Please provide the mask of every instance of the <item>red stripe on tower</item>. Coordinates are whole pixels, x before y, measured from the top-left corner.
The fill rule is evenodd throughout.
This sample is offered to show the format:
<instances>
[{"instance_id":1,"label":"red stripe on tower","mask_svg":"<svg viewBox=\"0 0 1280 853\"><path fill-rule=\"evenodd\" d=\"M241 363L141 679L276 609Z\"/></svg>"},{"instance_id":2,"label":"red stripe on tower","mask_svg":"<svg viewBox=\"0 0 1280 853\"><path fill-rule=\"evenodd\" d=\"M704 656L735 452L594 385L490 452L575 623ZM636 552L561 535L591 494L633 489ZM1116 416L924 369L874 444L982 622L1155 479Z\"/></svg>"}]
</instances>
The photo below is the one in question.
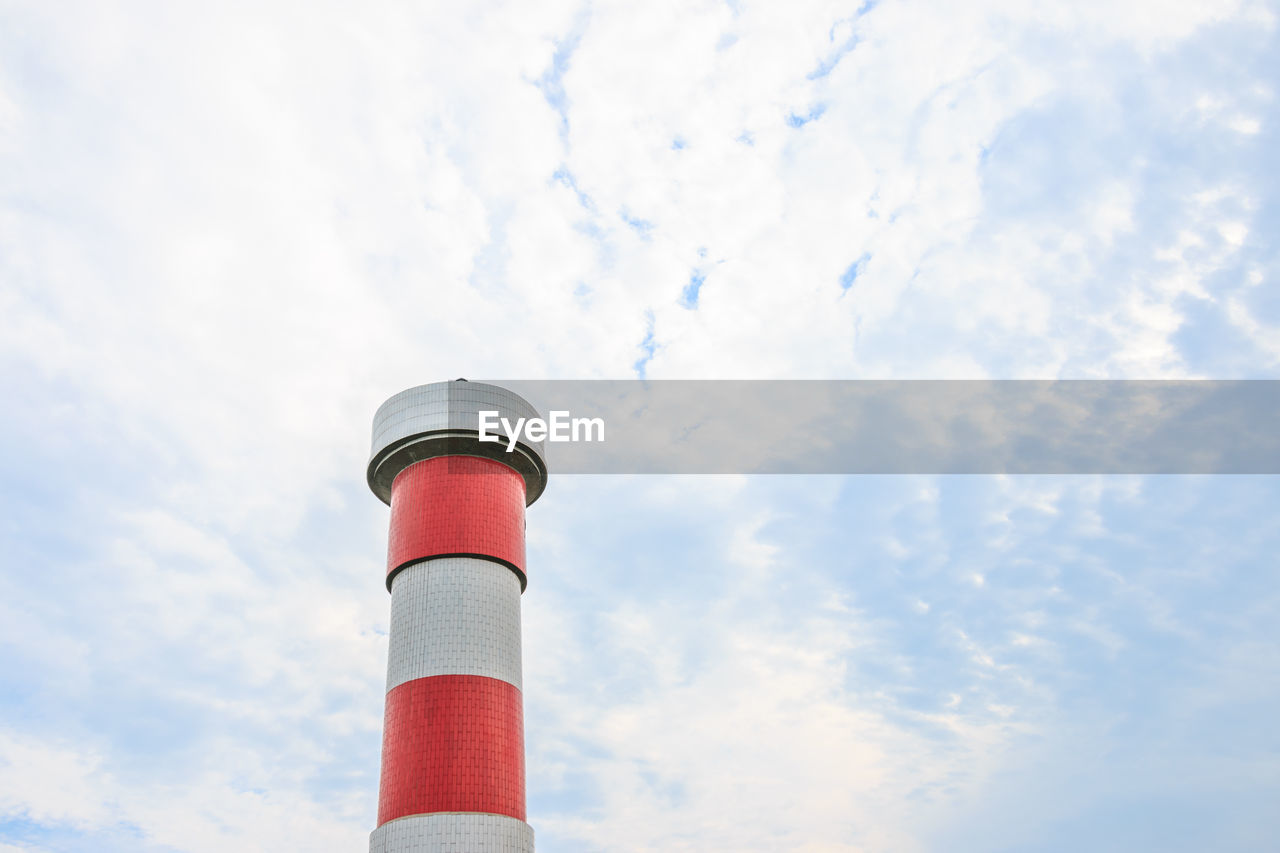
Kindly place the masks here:
<instances>
[{"instance_id":1,"label":"red stripe on tower","mask_svg":"<svg viewBox=\"0 0 1280 853\"><path fill-rule=\"evenodd\" d=\"M546 486L546 468L541 446L521 443L509 455L503 446L478 442L477 412L492 409L511 419L537 416L527 402L503 388L461 381L413 388L388 400L375 415L373 455L367 472L370 486L391 508L386 582L393 599L378 819L371 841L372 853L428 853L465 848L472 853L533 853L533 837L526 818L519 604L525 582L524 511Z\"/></svg>"},{"instance_id":2,"label":"red stripe on tower","mask_svg":"<svg viewBox=\"0 0 1280 853\"><path fill-rule=\"evenodd\" d=\"M436 812L483 812L506 815L523 820L526 816L521 692L509 682L481 676L442 675L405 682L387 693L382 777L379 801L378 824L413 814Z\"/></svg>"},{"instance_id":3,"label":"red stripe on tower","mask_svg":"<svg viewBox=\"0 0 1280 853\"><path fill-rule=\"evenodd\" d=\"M442 456L414 463L397 475L393 482L387 571L389 584L394 571L414 562L447 555L472 555L495 560L517 571L524 586L525 576L524 513L526 497L523 476L506 464L488 459L465 456Z\"/></svg>"}]
</instances>

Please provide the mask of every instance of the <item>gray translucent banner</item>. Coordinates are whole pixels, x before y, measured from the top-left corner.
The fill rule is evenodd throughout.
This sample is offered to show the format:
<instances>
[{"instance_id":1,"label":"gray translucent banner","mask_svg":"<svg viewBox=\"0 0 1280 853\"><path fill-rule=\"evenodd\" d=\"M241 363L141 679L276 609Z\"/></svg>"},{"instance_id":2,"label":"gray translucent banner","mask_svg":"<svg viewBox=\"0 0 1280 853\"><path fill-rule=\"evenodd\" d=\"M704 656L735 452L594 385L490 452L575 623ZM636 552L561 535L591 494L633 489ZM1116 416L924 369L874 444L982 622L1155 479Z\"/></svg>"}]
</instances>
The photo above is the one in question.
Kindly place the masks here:
<instances>
[{"instance_id":1,"label":"gray translucent banner","mask_svg":"<svg viewBox=\"0 0 1280 853\"><path fill-rule=\"evenodd\" d=\"M630 380L554 381L491 380L525 398L545 417L560 411L560 433L571 434L565 419L602 419L604 441L590 440L585 420L577 441L545 441L547 464L553 474L813 474L1280 474L1280 381L790 381Z\"/></svg>"}]
</instances>

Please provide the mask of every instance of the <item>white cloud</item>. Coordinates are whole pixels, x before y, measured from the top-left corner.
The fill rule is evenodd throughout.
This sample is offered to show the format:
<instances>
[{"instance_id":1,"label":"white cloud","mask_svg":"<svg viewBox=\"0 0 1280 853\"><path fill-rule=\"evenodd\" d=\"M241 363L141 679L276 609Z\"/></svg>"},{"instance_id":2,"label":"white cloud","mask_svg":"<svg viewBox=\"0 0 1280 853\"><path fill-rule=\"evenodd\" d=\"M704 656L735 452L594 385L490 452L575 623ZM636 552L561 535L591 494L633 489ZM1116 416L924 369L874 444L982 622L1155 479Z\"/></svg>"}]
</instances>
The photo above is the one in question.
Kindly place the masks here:
<instances>
[{"instance_id":1,"label":"white cloud","mask_svg":"<svg viewBox=\"0 0 1280 853\"><path fill-rule=\"evenodd\" d=\"M87 756L67 747L52 747L18 739L6 732L0 740L0 810L7 814L17 814L39 822L66 822L82 827L101 825L108 817L110 810L93 778L98 772L99 758Z\"/></svg>"},{"instance_id":2,"label":"white cloud","mask_svg":"<svg viewBox=\"0 0 1280 853\"><path fill-rule=\"evenodd\" d=\"M80 750L0 732L0 811L44 824L69 824L86 833L124 826L134 828L149 842L196 853L213 853L230 849L263 850L294 848L322 851L352 849L364 842L364 834L353 828L349 816L318 805L300 791L251 792L243 790L231 780L212 775L188 779L182 786L125 783L102 768L99 757L83 755Z\"/></svg>"},{"instance_id":3,"label":"white cloud","mask_svg":"<svg viewBox=\"0 0 1280 853\"><path fill-rule=\"evenodd\" d=\"M598 802L586 812L541 815L539 830L565 842L575 839L593 849L704 849L710 844L746 850L863 849L922 849L910 828L912 810L925 807L948 786L976 783L990 770L1011 734L997 724L970 720L953 712L924 715L889 715L848 687L845 656L862 642L860 619L817 616L785 627L762 623L746 609L727 609L712 603L713 619L690 624L679 612L648 617L642 625L616 622L605 656L623 662L642 649L646 671L654 674L630 701L596 693L594 700L566 683L543 684L540 699L554 703L552 731L571 733L570 740L541 737L534 767L546 764L589 777ZM708 656L705 668L690 668L675 650L699 648ZM535 776L535 782L554 784L555 770L549 777Z\"/></svg>"}]
</instances>

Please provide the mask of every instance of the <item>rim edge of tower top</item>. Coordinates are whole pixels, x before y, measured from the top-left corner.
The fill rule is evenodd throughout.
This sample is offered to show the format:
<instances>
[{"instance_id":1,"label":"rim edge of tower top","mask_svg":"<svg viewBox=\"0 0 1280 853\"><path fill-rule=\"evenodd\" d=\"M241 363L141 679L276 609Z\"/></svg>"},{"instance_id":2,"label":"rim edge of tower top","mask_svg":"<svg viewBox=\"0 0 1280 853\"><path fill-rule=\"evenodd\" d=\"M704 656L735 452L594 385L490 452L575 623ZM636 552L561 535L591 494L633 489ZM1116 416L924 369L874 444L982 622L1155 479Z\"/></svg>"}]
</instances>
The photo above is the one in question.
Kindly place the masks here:
<instances>
[{"instance_id":1,"label":"rim edge of tower top","mask_svg":"<svg viewBox=\"0 0 1280 853\"><path fill-rule=\"evenodd\" d=\"M411 387L391 396L380 405L373 418L371 449L366 475L367 483L375 495L385 503L390 504L391 484L398 473L415 462L444 455L476 456L502 462L520 473L525 481L526 505L532 504L546 489L548 474L544 441L519 440L511 452L506 452L506 447L480 441L479 411L499 411L510 419L540 417L536 408L521 396L501 386L457 379Z\"/></svg>"}]
</instances>

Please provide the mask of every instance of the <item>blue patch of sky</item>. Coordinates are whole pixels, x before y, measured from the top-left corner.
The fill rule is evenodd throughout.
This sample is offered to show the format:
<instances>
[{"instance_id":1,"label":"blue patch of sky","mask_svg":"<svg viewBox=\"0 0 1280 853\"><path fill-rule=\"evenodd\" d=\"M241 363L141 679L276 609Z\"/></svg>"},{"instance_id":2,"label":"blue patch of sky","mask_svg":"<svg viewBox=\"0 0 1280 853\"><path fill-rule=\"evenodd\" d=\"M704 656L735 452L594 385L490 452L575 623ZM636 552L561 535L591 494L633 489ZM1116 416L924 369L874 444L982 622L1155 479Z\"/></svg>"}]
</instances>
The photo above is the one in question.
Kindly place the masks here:
<instances>
[{"instance_id":1,"label":"blue patch of sky","mask_svg":"<svg viewBox=\"0 0 1280 853\"><path fill-rule=\"evenodd\" d=\"M861 40L855 32L851 32L849 36L839 43L832 52L820 61L817 67L806 75L807 79L812 80L820 79L829 75L844 57L854 50ZM852 22L873 9L877 4L877 0L865 0L851 18L838 20L830 27L828 39L834 43L836 39L836 31L840 24L847 21Z\"/></svg>"},{"instance_id":2,"label":"blue patch of sky","mask_svg":"<svg viewBox=\"0 0 1280 853\"><path fill-rule=\"evenodd\" d=\"M1230 315L1230 305L1242 302L1240 296L1234 296L1230 302L1184 295L1175 303L1181 318L1181 325L1169 337L1178 352L1188 363L1202 366L1210 375L1227 376L1238 378L1270 378L1267 369L1267 358L1258 341L1240 333Z\"/></svg>"},{"instance_id":3,"label":"blue patch of sky","mask_svg":"<svg viewBox=\"0 0 1280 853\"><path fill-rule=\"evenodd\" d=\"M619 215L623 222L640 236L647 240L650 236L654 226L653 222L632 216L625 208L619 211Z\"/></svg>"},{"instance_id":4,"label":"blue patch of sky","mask_svg":"<svg viewBox=\"0 0 1280 853\"><path fill-rule=\"evenodd\" d=\"M852 34L830 54L819 62L818 66L806 75L806 79L813 80L825 77L831 73L843 58L855 48L860 41L858 35Z\"/></svg>"},{"instance_id":5,"label":"blue patch of sky","mask_svg":"<svg viewBox=\"0 0 1280 853\"><path fill-rule=\"evenodd\" d=\"M691 275L689 280L682 292L681 302L686 307L695 309L698 305L700 291L705 281L706 277L705 273L699 270L695 270Z\"/></svg>"},{"instance_id":6,"label":"blue patch of sky","mask_svg":"<svg viewBox=\"0 0 1280 853\"><path fill-rule=\"evenodd\" d=\"M749 146L754 146L755 142L754 137L750 132L744 130L736 139L736 141Z\"/></svg>"},{"instance_id":7,"label":"blue patch of sky","mask_svg":"<svg viewBox=\"0 0 1280 853\"><path fill-rule=\"evenodd\" d=\"M654 334L655 319L652 311L646 311L646 334L640 345L640 350L644 355L634 363L633 368L638 378L642 379L646 378L647 365L652 359L656 351L656 345Z\"/></svg>"},{"instance_id":8,"label":"blue patch of sky","mask_svg":"<svg viewBox=\"0 0 1280 853\"><path fill-rule=\"evenodd\" d=\"M574 230L596 241L604 241L605 234L598 224L589 220L581 220L573 224Z\"/></svg>"},{"instance_id":9,"label":"blue patch of sky","mask_svg":"<svg viewBox=\"0 0 1280 853\"><path fill-rule=\"evenodd\" d=\"M1059 222L1066 216L1096 203L1095 192L1103 181L1126 179L1130 167L1114 157L1118 132L1140 139L1145 131L1140 118L1119 114L1114 122L1100 121L1095 114L1096 107L1084 99L1061 97L1041 102L1006 121L986 144L982 176L984 203L989 218ZM1150 223L1155 217L1145 218Z\"/></svg>"},{"instance_id":10,"label":"blue patch of sky","mask_svg":"<svg viewBox=\"0 0 1280 853\"><path fill-rule=\"evenodd\" d=\"M547 102L559 117L561 138L567 136L568 128L568 102L563 83L564 74L568 71L573 54L579 45L585 31L588 15L584 13L579 16L569 34L563 39L557 42L550 66L543 74L536 84Z\"/></svg>"},{"instance_id":11,"label":"blue patch of sky","mask_svg":"<svg viewBox=\"0 0 1280 853\"><path fill-rule=\"evenodd\" d=\"M806 75L807 79L812 80L819 79L831 73L845 55L853 50L859 41L858 37L854 36L832 54L819 62L817 67Z\"/></svg>"},{"instance_id":12,"label":"blue patch of sky","mask_svg":"<svg viewBox=\"0 0 1280 853\"><path fill-rule=\"evenodd\" d=\"M868 218L877 219L879 218L879 211L877 210L877 206L880 200L879 191L877 188L872 194L869 200L869 205L867 214Z\"/></svg>"},{"instance_id":13,"label":"blue patch of sky","mask_svg":"<svg viewBox=\"0 0 1280 853\"><path fill-rule=\"evenodd\" d=\"M676 135L671 144L671 149L678 151L685 149L687 146L687 141L681 136Z\"/></svg>"},{"instance_id":14,"label":"blue patch of sky","mask_svg":"<svg viewBox=\"0 0 1280 853\"><path fill-rule=\"evenodd\" d=\"M846 292L852 287L856 280L863 271L871 256L870 253L864 253L848 267L840 277L839 281L842 291Z\"/></svg>"},{"instance_id":15,"label":"blue patch of sky","mask_svg":"<svg viewBox=\"0 0 1280 853\"><path fill-rule=\"evenodd\" d=\"M156 845L148 842L143 832L129 824L121 823L109 828L98 828L87 829L67 823L50 823L38 822L25 817L0 820L0 841L24 846L31 845L36 849L58 850L67 853L120 853L125 850L134 853L172 853L176 848Z\"/></svg>"},{"instance_id":16,"label":"blue patch of sky","mask_svg":"<svg viewBox=\"0 0 1280 853\"><path fill-rule=\"evenodd\" d=\"M786 123L793 128L800 128L807 124L816 120L822 116L826 110L826 104L817 104L809 109L807 113L802 115L794 112L790 113L786 119Z\"/></svg>"},{"instance_id":17,"label":"blue patch of sky","mask_svg":"<svg viewBox=\"0 0 1280 853\"><path fill-rule=\"evenodd\" d=\"M604 799L597 778L582 767L589 749L573 745L561 748L559 755L568 760L566 770L544 779L530 778L529 807L530 812L542 815L565 814L580 814L604 807ZM573 849L570 838L565 837L561 845L549 844L549 840L540 827L538 831L538 844L549 849ZM552 731L558 722L553 718L541 726L542 730Z\"/></svg>"},{"instance_id":18,"label":"blue patch of sky","mask_svg":"<svg viewBox=\"0 0 1280 853\"><path fill-rule=\"evenodd\" d=\"M34 841L36 835L45 832L41 824L24 817L10 817L0 819L0 838L9 841Z\"/></svg>"},{"instance_id":19,"label":"blue patch of sky","mask_svg":"<svg viewBox=\"0 0 1280 853\"><path fill-rule=\"evenodd\" d=\"M976 642L1001 642L1007 619L1017 619L1028 597L1040 596L1047 621L1039 633L1062 642L1058 652L1081 672L1104 666L1114 679L1114 691L1099 683L1074 687L1154 715L1165 710L1157 700L1122 689L1136 678L1150 682L1151 691L1177 671L1170 663L1161 670L1144 670L1143 650L1158 658L1161 649L1178 647L1181 675L1194 684L1197 654L1211 655L1209 648L1195 649L1194 631L1172 632L1151 622L1141 596L1117 594L1117 571L1141 587L1162 588L1170 603L1179 602L1185 627L1208 631L1220 615L1239 610L1242 602L1263 595L1270 581L1253 573L1275 532L1255 530L1238 542L1231 528L1251 513L1265 512L1277 486L1265 478L1154 478L1144 481L1141 501L1122 489L1098 495L1070 487L1069 478L1026 479L1019 482L1063 487L1052 512L1015 502L995 521L983 521L983 511L1009 500L989 478L945 478L935 481L939 501L885 501L886 493L910 494L911 482L865 477L843 491L838 507L848 517L861 519L849 532L801 535L794 526L825 526L830 519L784 523L788 542L816 542L815 550L839 554L843 536L850 542L908 542L936 525L949 545L945 553L909 547L904 554L866 553L850 558L850 565L896 563L896 571L859 573L855 586L863 605L887 614L900 612L905 602L927 600L932 618L981 608L1004 619L970 628ZM1114 630L1123 630L1132 653L1116 660L1105 645L1074 637L1078 602L1097 602ZM906 624L892 629L902 644L935 643L937 636L912 637ZM1077 526L1081 517L1104 518L1104 530L1082 537ZM1011 537L1001 551L992 551L991 534L998 529ZM1168 580L1160 573L1173 564L1189 571ZM923 654L924 647L912 646L912 660L940 657ZM986 577L981 587L968 581L975 572ZM1223 508L1213 511L1208 495L1215 494ZM1262 624L1261 612L1245 619ZM947 661L936 675L945 680ZM940 575L943 564L953 571Z\"/></svg>"},{"instance_id":20,"label":"blue patch of sky","mask_svg":"<svg viewBox=\"0 0 1280 853\"><path fill-rule=\"evenodd\" d=\"M740 580L740 567L724 559L722 542L709 534L708 513L715 515L719 511L658 497L645 486L630 487L610 485L607 477L589 477L544 498L557 510L556 519L571 515L579 500L588 502L563 529L579 549L562 560L554 589L543 590L555 600L566 602L565 616L578 623L574 633L590 646L606 649L618 643L617 624L608 617L620 599L639 603L655 599L651 574L646 578L644 567L657 555L679 554L683 565L702 567L699 571L664 570L662 596L669 596L676 609L694 611ZM614 701L621 695L644 695L651 686L642 675L652 664L642 653L629 673L604 660L588 662L589 693ZM685 675L704 669L718 659L716 650L696 645L679 651ZM588 759L596 753L583 751L591 744L613 755L612 748L591 736L567 745ZM655 552L652 531L661 528L664 538ZM600 567L596 558L603 552L615 556ZM629 507L645 514L646 522L639 525ZM590 585L580 585L584 578L591 578Z\"/></svg>"},{"instance_id":21,"label":"blue patch of sky","mask_svg":"<svg viewBox=\"0 0 1280 853\"><path fill-rule=\"evenodd\" d=\"M567 166L561 165L551 176L554 181L572 190L583 208L594 213L596 209L593 199L578 186L576 179Z\"/></svg>"},{"instance_id":22,"label":"blue patch of sky","mask_svg":"<svg viewBox=\"0 0 1280 853\"><path fill-rule=\"evenodd\" d=\"M681 807L686 802L687 794L685 785L680 781L663 774L660 770L649 767L638 770L638 774L649 792L657 796L666 807L674 809Z\"/></svg>"}]
</instances>

